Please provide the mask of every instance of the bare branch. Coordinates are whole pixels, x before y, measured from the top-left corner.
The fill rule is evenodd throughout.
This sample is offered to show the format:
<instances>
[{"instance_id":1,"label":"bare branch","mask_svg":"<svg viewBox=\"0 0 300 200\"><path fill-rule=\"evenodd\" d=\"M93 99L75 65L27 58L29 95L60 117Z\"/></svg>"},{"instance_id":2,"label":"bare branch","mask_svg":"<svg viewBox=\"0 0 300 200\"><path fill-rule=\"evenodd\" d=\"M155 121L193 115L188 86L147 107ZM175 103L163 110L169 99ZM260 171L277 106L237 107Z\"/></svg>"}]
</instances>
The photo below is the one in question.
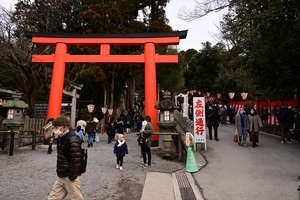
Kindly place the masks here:
<instances>
[{"instance_id":1,"label":"bare branch","mask_svg":"<svg viewBox=\"0 0 300 200\"><path fill-rule=\"evenodd\" d=\"M185 7L181 8L177 16L178 18L188 22L195 20L207 15L212 12L218 12L224 9L233 5L235 1L233 0L203 0L205 1L201 3L200 0L195 0L196 5L195 6L193 9L188 9Z\"/></svg>"}]
</instances>

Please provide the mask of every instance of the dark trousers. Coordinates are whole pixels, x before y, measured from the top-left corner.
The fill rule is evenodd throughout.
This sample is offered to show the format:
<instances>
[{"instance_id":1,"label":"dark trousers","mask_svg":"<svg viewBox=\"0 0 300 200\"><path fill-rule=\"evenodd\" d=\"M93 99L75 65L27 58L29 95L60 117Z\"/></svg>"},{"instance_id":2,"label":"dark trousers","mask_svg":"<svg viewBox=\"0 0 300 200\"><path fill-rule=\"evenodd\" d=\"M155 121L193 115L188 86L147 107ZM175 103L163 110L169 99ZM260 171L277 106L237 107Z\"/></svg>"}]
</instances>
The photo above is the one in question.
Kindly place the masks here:
<instances>
[{"instance_id":1,"label":"dark trousers","mask_svg":"<svg viewBox=\"0 0 300 200\"><path fill-rule=\"evenodd\" d=\"M229 118L230 124L233 124L233 120L234 116L233 115L229 115Z\"/></svg>"},{"instance_id":2,"label":"dark trousers","mask_svg":"<svg viewBox=\"0 0 300 200\"><path fill-rule=\"evenodd\" d=\"M284 141L285 141L285 136L287 139L287 141L290 141L291 137L290 139L290 123L279 123L280 126L282 131L281 136L281 140Z\"/></svg>"},{"instance_id":3,"label":"dark trousers","mask_svg":"<svg viewBox=\"0 0 300 200\"><path fill-rule=\"evenodd\" d=\"M208 127L209 133L209 138L212 139L212 127L214 130L214 135L215 139L218 139L218 124L211 123Z\"/></svg>"},{"instance_id":4,"label":"dark trousers","mask_svg":"<svg viewBox=\"0 0 300 200\"><path fill-rule=\"evenodd\" d=\"M141 149L144 163L147 163L147 158L148 156L148 165L151 166L151 155L150 148L144 143L141 144ZM146 156L147 153L147 157Z\"/></svg>"},{"instance_id":5,"label":"dark trousers","mask_svg":"<svg viewBox=\"0 0 300 200\"><path fill-rule=\"evenodd\" d=\"M123 156L117 156L117 164L120 166L124 165L123 164Z\"/></svg>"}]
</instances>

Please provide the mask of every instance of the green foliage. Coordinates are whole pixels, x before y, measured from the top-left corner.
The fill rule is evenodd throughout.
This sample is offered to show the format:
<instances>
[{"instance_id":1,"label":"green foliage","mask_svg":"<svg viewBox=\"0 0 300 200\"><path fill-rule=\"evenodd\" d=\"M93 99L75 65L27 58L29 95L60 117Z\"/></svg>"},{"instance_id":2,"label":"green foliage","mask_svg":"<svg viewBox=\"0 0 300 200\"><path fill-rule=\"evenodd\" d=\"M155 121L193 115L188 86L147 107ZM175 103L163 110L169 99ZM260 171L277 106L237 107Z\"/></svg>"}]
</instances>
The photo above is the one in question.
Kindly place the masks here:
<instances>
[{"instance_id":1,"label":"green foliage","mask_svg":"<svg viewBox=\"0 0 300 200\"><path fill-rule=\"evenodd\" d=\"M234 8L235 16L235 22L231 27L238 30L243 33L240 45L245 55L245 63L257 87L262 89L271 99L292 99L294 89L298 87L300 79L297 75L299 69L300 57L299 59L300 51L299 47L300 41L299 33L300 21L300 6L298 1L294 0L253 1L247 0L243 0Z\"/></svg>"}]
</instances>

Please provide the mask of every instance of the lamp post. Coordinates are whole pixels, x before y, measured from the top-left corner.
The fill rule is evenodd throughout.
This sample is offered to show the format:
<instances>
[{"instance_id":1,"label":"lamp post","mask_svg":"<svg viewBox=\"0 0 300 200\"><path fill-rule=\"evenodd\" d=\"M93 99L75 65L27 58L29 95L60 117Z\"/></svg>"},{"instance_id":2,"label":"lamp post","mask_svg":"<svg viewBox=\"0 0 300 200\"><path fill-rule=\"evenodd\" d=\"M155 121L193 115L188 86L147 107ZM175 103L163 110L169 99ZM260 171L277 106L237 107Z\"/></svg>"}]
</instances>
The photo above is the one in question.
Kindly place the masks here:
<instances>
[{"instance_id":1,"label":"lamp post","mask_svg":"<svg viewBox=\"0 0 300 200\"><path fill-rule=\"evenodd\" d=\"M102 110L103 115L102 122L102 128L101 126L102 135L104 133L105 119L106 114L107 110L108 110L106 106L101 108Z\"/></svg>"},{"instance_id":2,"label":"lamp post","mask_svg":"<svg viewBox=\"0 0 300 200\"><path fill-rule=\"evenodd\" d=\"M108 115L109 119L108 119L110 123L111 119L113 113L113 109L108 109Z\"/></svg>"},{"instance_id":3,"label":"lamp post","mask_svg":"<svg viewBox=\"0 0 300 200\"><path fill-rule=\"evenodd\" d=\"M91 104L87 105L87 108L90 115L90 119L92 119L92 115L94 111L95 105Z\"/></svg>"},{"instance_id":4,"label":"lamp post","mask_svg":"<svg viewBox=\"0 0 300 200\"><path fill-rule=\"evenodd\" d=\"M230 103L232 106L232 101L235 95L235 93L234 92L230 92L228 93L230 100L231 103Z\"/></svg>"},{"instance_id":5,"label":"lamp post","mask_svg":"<svg viewBox=\"0 0 300 200\"><path fill-rule=\"evenodd\" d=\"M242 100L245 102L246 102L247 97L248 93L246 92L242 92L241 95Z\"/></svg>"},{"instance_id":6,"label":"lamp post","mask_svg":"<svg viewBox=\"0 0 300 200\"><path fill-rule=\"evenodd\" d=\"M261 98L263 94L264 93L259 92L255 92L255 96L257 101L257 109L259 116L261 116L260 113L261 115L260 110L260 104Z\"/></svg>"}]
</instances>

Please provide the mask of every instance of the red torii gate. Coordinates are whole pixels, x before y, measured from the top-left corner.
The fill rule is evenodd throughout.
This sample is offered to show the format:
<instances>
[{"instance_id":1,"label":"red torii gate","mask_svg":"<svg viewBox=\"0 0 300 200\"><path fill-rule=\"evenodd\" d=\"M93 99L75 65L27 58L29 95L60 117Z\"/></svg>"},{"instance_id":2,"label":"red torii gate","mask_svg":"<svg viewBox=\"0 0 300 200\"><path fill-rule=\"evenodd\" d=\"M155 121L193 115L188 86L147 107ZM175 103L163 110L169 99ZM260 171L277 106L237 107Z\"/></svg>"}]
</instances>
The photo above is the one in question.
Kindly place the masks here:
<instances>
[{"instance_id":1,"label":"red torii gate","mask_svg":"<svg viewBox=\"0 0 300 200\"><path fill-rule=\"evenodd\" d=\"M170 45L178 45L180 39L185 39L187 35L187 30L167 33L128 34L78 34L50 33L24 32L24 35L32 38L32 43L37 45L50 46L56 46L55 54L47 55L32 55L32 62L37 63L54 63L48 108L47 119L51 118L55 118L61 114L61 107L66 63L145 63L145 115L150 115L154 126L154 131L158 131L157 122L157 110L153 107L157 104L156 83L156 63L178 63L178 55L160 55L155 53L155 45L165 46ZM144 54L136 55L110 55L110 46L144 46ZM100 46L100 55L70 55L68 52L68 46ZM154 140L159 139L155 135Z\"/></svg>"}]
</instances>

